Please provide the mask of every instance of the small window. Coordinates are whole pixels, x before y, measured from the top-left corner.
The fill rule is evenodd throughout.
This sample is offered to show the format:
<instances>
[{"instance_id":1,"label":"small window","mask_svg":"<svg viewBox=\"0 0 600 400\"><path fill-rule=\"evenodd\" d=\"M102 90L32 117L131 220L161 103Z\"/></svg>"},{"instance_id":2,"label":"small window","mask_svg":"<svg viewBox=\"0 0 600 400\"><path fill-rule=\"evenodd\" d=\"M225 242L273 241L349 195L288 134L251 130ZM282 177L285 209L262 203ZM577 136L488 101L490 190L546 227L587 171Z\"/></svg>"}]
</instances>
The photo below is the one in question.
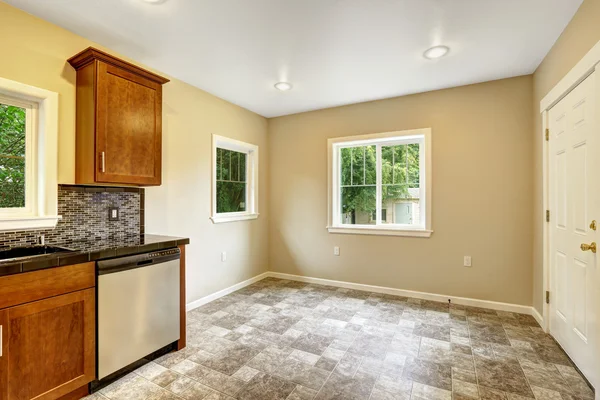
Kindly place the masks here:
<instances>
[{"instance_id":1,"label":"small window","mask_svg":"<svg viewBox=\"0 0 600 400\"><path fill-rule=\"evenodd\" d=\"M6 79L0 78L0 230L18 230L48 228L54 227L60 217L57 214L57 142L58 94L49 91Z\"/></svg>"},{"instance_id":2,"label":"small window","mask_svg":"<svg viewBox=\"0 0 600 400\"><path fill-rule=\"evenodd\" d=\"M216 223L240 220L255 219L258 215L257 209L258 153L258 147L254 145L215 135L213 135L213 205L212 220Z\"/></svg>"},{"instance_id":3,"label":"small window","mask_svg":"<svg viewBox=\"0 0 600 400\"><path fill-rule=\"evenodd\" d=\"M431 234L431 163L430 156L431 136L429 128L417 130L332 139L329 140L330 180L330 214L329 231L335 233L353 233L395 235L427 237Z\"/></svg>"}]
</instances>

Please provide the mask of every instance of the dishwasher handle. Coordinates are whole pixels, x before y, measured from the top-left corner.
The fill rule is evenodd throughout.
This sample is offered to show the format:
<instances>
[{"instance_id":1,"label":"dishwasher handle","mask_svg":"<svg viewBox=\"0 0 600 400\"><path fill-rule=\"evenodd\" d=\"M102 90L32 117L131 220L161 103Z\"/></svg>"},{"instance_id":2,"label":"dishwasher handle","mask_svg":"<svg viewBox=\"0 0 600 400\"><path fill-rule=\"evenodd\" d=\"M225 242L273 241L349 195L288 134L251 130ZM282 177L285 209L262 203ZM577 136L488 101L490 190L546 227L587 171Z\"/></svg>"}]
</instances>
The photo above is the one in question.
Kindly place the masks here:
<instances>
[{"instance_id":1,"label":"dishwasher handle","mask_svg":"<svg viewBox=\"0 0 600 400\"><path fill-rule=\"evenodd\" d=\"M148 253L103 260L97 262L97 271L98 275L109 274L129 270L180 259L181 256L179 248L175 248L171 249L163 250Z\"/></svg>"}]
</instances>

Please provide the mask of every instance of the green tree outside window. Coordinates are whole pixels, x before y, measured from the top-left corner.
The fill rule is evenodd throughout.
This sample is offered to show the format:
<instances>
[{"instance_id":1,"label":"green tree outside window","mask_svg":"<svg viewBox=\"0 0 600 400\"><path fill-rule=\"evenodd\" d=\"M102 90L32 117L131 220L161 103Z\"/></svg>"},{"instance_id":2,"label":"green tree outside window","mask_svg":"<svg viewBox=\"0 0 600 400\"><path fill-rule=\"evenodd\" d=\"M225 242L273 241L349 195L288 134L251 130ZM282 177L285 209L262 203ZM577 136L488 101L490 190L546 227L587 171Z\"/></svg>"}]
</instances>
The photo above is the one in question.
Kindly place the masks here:
<instances>
[{"instance_id":1,"label":"green tree outside window","mask_svg":"<svg viewBox=\"0 0 600 400\"><path fill-rule=\"evenodd\" d=\"M359 213L371 215L375 215L376 209L377 150L375 145L343 148L340 149L341 170L341 205L342 221L346 215L352 224L356 223L356 215ZM410 198L409 189L418 189L420 184L420 145L416 143L381 147L382 169L382 205L388 202ZM374 224L375 220L368 223Z\"/></svg>"},{"instance_id":2,"label":"green tree outside window","mask_svg":"<svg viewBox=\"0 0 600 400\"><path fill-rule=\"evenodd\" d=\"M25 174L26 126L26 110L23 108L0 103L0 208L20 208L25 207Z\"/></svg>"}]
</instances>

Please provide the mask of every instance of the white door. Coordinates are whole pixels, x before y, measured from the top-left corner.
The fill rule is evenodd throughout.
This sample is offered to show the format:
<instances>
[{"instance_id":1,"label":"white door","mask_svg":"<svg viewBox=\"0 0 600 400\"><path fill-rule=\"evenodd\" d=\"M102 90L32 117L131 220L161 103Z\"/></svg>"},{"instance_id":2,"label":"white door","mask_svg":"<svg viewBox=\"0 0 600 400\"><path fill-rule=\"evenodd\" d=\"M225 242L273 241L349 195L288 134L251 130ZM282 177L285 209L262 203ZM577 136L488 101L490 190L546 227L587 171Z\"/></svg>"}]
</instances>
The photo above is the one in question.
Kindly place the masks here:
<instances>
[{"instance_id":1,"label":"white door","mask_svg":"<svg viewBox=\"0 0 600 400\"><path fill-rule=\"evenodd\" d=\"M550 332L590 381L594 382L600 363L594 353L596 349L596 315L600 307L595 300L596 295L598 254L594 254L591 250L584 251L580 246L599 242L598 232L589 225L596 219L600 228L600 212L597 195L600 185L600 172L597 168L599 137L596 101L596 72L585 80L548 112L548 125L550 134L549 145L549 197L551 214L550 225Z\"/></svg>"}]
</instances>

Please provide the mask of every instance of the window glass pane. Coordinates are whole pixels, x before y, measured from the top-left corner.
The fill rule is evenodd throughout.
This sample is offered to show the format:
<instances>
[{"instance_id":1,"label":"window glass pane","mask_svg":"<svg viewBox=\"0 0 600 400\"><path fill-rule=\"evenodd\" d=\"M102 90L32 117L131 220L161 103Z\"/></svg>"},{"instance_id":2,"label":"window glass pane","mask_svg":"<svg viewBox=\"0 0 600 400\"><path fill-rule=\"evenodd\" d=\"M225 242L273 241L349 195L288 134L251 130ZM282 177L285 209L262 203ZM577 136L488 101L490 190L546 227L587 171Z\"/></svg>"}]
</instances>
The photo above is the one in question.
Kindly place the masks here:
<instances>
[{"instance_id":1,"label":"window glass pane","mask_svg":"<svg viewBox=\"0 0 600 400\"><path fill-rule=\"evenodd\" d=\"M420 144L411 144L407 146L407 155L408 177L408 181L409 187L414 188L419 188L419 183L420 173L419 166Z\"/></svg>"},{"instance_id":2,"label":"window glass pane","mask_svg":"<svg viewBox=\"0 0 600 400\"><path fill-rule=\"evenodd\" d=\"M382 184L393 184L393 170L394 160L393 151L393 147L389 146L382 146L381 150L382 164Z\"/></svg>"},{"instance_id":3,"label":"window glass pane","mask_svg":"<svg viewBox=\"0 0 600 400\"><path fill-rule=\"evenodd\" d=\"M365 184L365 178L364 151L365 147L355 147L350 149L351 150L352 172L352 186Z\"/></svg>"},{"instance_id":4,"label":"window glass pane","mask_svg":"<svg viewBox=\"0 0 600 400\"><path fill-rule=\"evenodd\" d=\"M365 184L372 185L376 184L377 174L376 169L376 146L365 146Z\"/></svg>"},{"instance_id":5,"label":"window glass pane","mask_svg":"<svg viewBox=\"0 0 600 400\"><path fill-rule=\"evenodd\" d=\"M376 146L360 146L362 147L340 148L341 174L341 181L342 185L370 185L376 183Z\"/></svg>"},{"instance_id":6,"label":"window glass pane","mask_svg":"<svg viewBox=\"0 0 600 400\"><path fill-rule=\"evenodd\" d=\"M221 169L222 161L222 152L223 150L219 148L217 148L216 151L216 176L218 180L222 179L222 167Z\"/></svg>"},{"instance_id":7,"label":"window glass pane","mask_svg":"<svg viewBox=\"0 0 600 400\"><path fill-rule=\"evenodd\" d=\"M246 194L247 190L246 163L247 154L230 150L217 148L217 213L242 212L246 211Z\"/></svg>"},{"instance_id":8,"label":"window glass pane","mask_svg":"<svg viewBox=\"0 0 600 400\"><path fill-rule=\"evenodd\" d=\"M239 165L240 153L236 152L232 152L230 156L231 164L231 178L229 178L233 181L240 181L239 170Z\"/></svg>"},{"instance_id":9,"label":"window glass pane","mask_svg":"<svg viewBox=\"0 0 600 400\"><path fill-rule=\"evenodd\" d=\"M26 109L0 103L0 208L20 208L25 207L25 158L26 136Z\"/></svg>"},{"instance_id":10,"label":"window glass pane","mask_svg":"<svg viewBox=\"0 0 600 400\"><path fill-rule=\"evenodd\" d=\"M376 209L376 145L345 148L340 149L341 173L341 219L343 224L375 224L377 220L373 216Z\"/></svg>"},{"instance_id":11,"label":"window glass pane","mask_svg":"<svg viewBox=\"0 0 600 400\"><path fill-rule=\"evenodd\" d=\"M401 184L406 183L407 176L406 153L406 145L400 145L396 146L392 146L393 162L393 184Z\"/></svg>"},{"instance_id":12,"label":"window glass pane","mask_svg":"<svg viewBox=\"0 0 600 400\"><path fill-rule=\"evenodd\" d=\"M243 153L238 153L239 155L239 161L238 165L239 171L239 179L242 181L247 182L248 180L246 174L246 172L247 154Z\"/></svg>"},{"instance_id":13,"label":"window glass pane","mask_svg":"<svg viewBox=\"0 0 600 400\"><path fill-rule=\"evenodd\" d=\"M376 222L373 216L376 209L376 185L370 185L368 186L343 186L341 189L341 220L342 224L357 224L362 225L375 224Z\"/></svg>"},{"instance_id":14,"label":"window glass pane","mask_svg":"<svg viewBox=\"0 0 600 400\"><path fill-rule=\"evenodd\" d=\"M381 205L382 213L382 224L404 224L409 225L420 224L420 196L419 177L420 173L419 156L419 144L408 144L410 145L382 146L382 201Z\"/></svg>"},{"instance_id":15,"label":"window glass pane","mask_svg":"<svg viewBox=\"0 0 600 400\"><path fill-rule=\"evenodd\" d=\"M231 166L230 164L231 160L231 154L232 152L230 150L222 149L221 175L221 179L225 181L227 181L231 180L231 176L230 172Z\"/></svg>"},{"instance_id":16,"label":"window glass pane","mask_svg":"<svg viewBox=\"0 0 600 400\"><path fill-rule=\"evenodd\" d=\"M341 173L341 185L351 185L352 180L351 178L352 170L351 166L352 162L351 158L352 156L352 148L341 148L340 151Z\"/></svg>"},{"instance_id":17,"label":"window glass pane","mask_svg":"<svg viewBox=\"0 0 600 400\"><path fill-rule=\"evenodd\" d=\"M246 184L239 182L229 182L217 181L217 213L242 212L246 210L246 206L245 202L246 196Z\"/></svg>"}]
</instances>

